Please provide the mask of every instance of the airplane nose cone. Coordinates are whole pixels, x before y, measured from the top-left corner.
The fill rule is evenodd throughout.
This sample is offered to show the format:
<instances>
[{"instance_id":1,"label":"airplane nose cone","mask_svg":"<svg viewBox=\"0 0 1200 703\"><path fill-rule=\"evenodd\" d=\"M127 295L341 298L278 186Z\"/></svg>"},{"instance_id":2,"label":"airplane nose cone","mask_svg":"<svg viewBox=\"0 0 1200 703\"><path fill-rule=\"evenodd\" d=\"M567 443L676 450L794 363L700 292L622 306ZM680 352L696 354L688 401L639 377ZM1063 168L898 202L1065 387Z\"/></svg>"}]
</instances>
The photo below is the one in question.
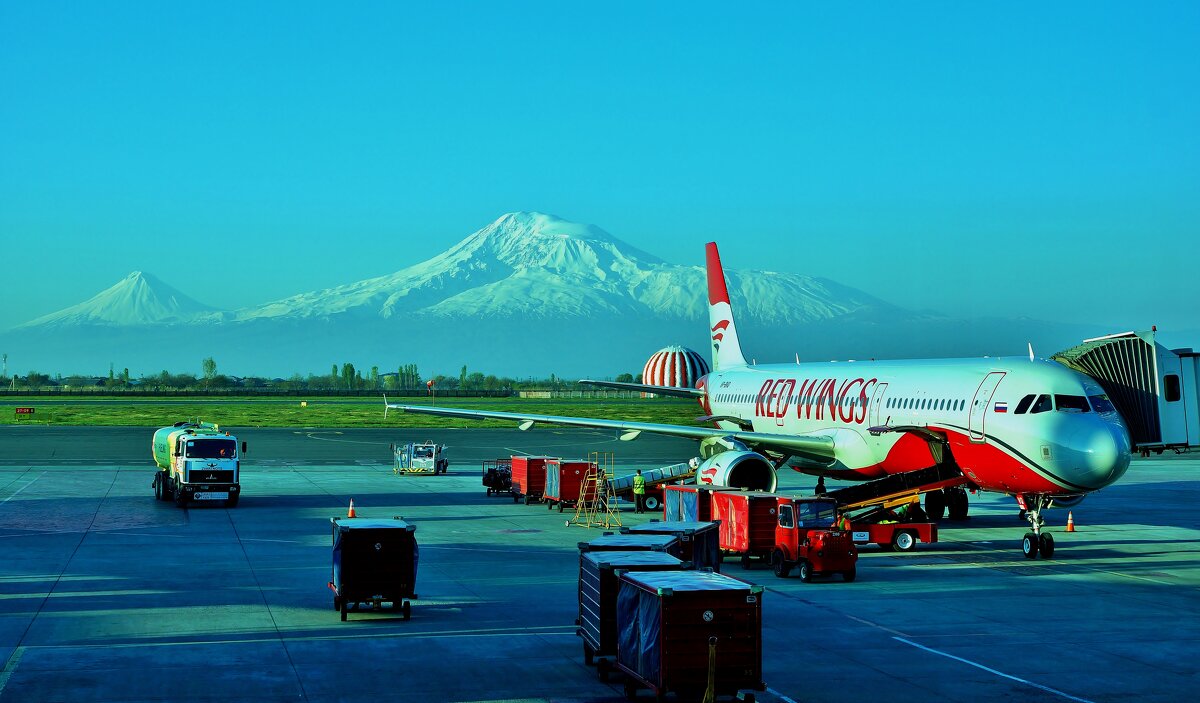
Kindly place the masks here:
<instances>
[{"instance_id":1,"label":"airplane nose cone","mask_svg":"<svg viewBox=\"0 0 1200 703\"><path fill-rule=\"evenodd\" d=\"M1093 425L1076 433L1070 443L1070 465L1073 483L1089 490L1095 490L1111 484L1123 475L1128 468L1131 460L1131 447L1128 431L1121 425L1110 422L1102 425Z\"/></svg>"}]
</instances>

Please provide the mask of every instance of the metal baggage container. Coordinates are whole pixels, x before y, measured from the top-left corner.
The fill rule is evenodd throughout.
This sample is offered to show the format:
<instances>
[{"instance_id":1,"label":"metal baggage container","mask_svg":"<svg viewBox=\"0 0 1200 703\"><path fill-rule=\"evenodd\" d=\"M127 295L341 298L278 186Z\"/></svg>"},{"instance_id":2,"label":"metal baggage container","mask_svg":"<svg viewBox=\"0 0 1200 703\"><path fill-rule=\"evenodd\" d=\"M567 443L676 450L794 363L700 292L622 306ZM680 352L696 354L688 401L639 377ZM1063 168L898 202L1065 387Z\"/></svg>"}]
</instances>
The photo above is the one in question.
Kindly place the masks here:
<instances>
[{"instance_id":1,"label":"metal baggage container","mask_svg":"<svg viewBox=\"0 0 1200 703\"><path fill-rule=\"evenodd\" d=\"M679 538L671 535L651 534L616 534L608 532L590 541L577 543L580 553L606 551L662 551L678 558L681 553L681 544Z\"/></svg>"},{"instance_id":2,"label":"metal baggage container","mask_svg":"<svg viewBox=\"0 0 1200 703\"><path fill-rule=\"evenodd\" d=\"M555 459L554 457L540 456L511 456L511 471L512 493L514 502L524 500L525 504L543 500L546 486L546 463Z\"/></svg>"},{"instance_id":3,"label":"metal baggage container","mask_svg":"<svg viewBox=\"0 0 1200 703\"><path fill-rule=\"evenodd\" d=\"M690 562L696 569L709 568L720 573L721 562L720 539L720 522L676 521L652 521L641 525L622 528L622 533L641 534L654 534L673 535L680 539L680 558L686 562Z\"/></svg>"},{"instance_id":4,"label":"metal baggage container","mask_svg":"<svg viewBox=\"0 0 1200 703\"><path fill-rule=\"evenodd\" d=\"M617 649L616 605L619 573L625 571L652 571L679 570L690 565L664 552L652 551L601 551L580 554L578 634L583 640L584 660L589 665L596 662L601 680L605 680L613 664L603 657L615 657Z\"/></svg>"},{"instance_id":5,"label":"metal baggage container","mask_svg":"<svg viewBox=\"0 0 1200 703\"><path fill-rule=\"evenodd\" d=\"M733 696L743 689L762 690L762 587L707 571L631 572L620 574L617 607L618 641L617 667L629 676L625 684L626 697L633 698L640 687L650 688L660 701L669 692L674 692L681 701L700 701L707 686L711 646L715 648L715 694Z\"/></svg>"},{"instance_id":6,"label":"metal baggage container","mask_svg":"<svg viewBox=\"0 0 1200 703\"><path fill-rule=\"evenodd\" d=\"M328 586L334 592L333 603L344 622L351 605L357 611L359 604L368 603L375 607L387 602L400 609L403 619L409 619L411 612L410 600L418 599L414 591L418 562L418 547L415 538L415 527L398 517L391 519L331 518L332 534L332 576Z\"/></svg>"}]
</instances>

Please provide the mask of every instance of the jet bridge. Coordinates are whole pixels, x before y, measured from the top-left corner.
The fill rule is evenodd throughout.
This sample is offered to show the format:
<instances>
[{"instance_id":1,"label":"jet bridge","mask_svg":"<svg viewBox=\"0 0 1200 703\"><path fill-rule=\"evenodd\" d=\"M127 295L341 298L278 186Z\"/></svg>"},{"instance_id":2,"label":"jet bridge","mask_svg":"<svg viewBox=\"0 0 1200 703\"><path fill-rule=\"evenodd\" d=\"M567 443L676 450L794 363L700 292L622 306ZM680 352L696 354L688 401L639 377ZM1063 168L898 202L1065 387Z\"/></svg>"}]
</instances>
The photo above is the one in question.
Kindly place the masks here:
<instances>
[{"instance_id":1,"label":"jet bridge","mask_svg":"<svg viewBox=\"0 0 1200 703\"><path fill-rule=\"evenodd\" d=\"M1121 333L1085 340L1080 345L1055 354L1052 359L1094 378L1102 387L1127 424L1134 448L1146 456L1151 450L1160 453L1167 448L1179 451L1200 446L1200 356L1190 348L1168 349L1155 340L1156 327L1149 331Z\"/></svg>"}]
</instances>

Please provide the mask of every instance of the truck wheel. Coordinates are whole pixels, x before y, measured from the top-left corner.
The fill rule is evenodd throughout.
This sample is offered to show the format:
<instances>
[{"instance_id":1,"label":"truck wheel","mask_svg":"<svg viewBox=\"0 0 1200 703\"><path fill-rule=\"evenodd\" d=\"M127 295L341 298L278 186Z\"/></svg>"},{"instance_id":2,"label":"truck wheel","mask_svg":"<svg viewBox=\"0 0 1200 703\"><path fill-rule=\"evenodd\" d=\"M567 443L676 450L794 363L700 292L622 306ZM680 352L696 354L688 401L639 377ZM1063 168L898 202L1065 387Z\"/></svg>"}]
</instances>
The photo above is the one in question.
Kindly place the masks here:
<instances>
[{"instance_id":1,"label":"truck wheel","mask_svg":"<svg viewBox=\"0 0 1200 703\"><path fill-rule=\"evenodd\" d=\"M856 569L857 568L853 567L842 574L844 582L849 583L854 581L856 577Z\"/></svg>"},{"instance_id":2,"label":"truck wheel","mask_svg":"<svg viewBox=\"0 0 1200 703\"><path fill-rule=\"evenodd\" d=\"M811 582L814 574L812 564L807 560L800 560L799 565L799 576L801 580L806 583Z\"/></svg>"},{"instance_id":3,"label":"truck wheel","mask_svg":"<svg viewBox=\"0 0 1200 703\"><path fill-rule=\"evenodd\" d=\"M597 672L599 680L607 683L612 667L611 663L606 659L602 659L597 662Z\"/></svg>"},{"instance_id":4,"label":"truck wheel","mask_svg":"<svg viewBox=\"0 0 1200 703\"><path fill-rule=\"evenodd\" d=\"M519 502L519 501L521 497L518 493L514 492L512 494L514 504L515 503Z\"/></svg>"},{"instance_id":5,"label":"truck wheel","mask_svg":"<svg viewBox=\"0 0 1200 703\"><path fill-rule=\"evenodd\" d=\"M402 616L404 620L409 620L411 617L411 601L404 601L402 608Z\"/></svg>"},{"instance_id":6,"label":"truck wheel","mask_svg":"<svg viewBox=\"0 0 1200 703\"><path fill-rule=\"evenodd\" d=\"M527 494L527 495L524 496L524 504L529 506L532 502L531 496Z\"/></svg>"},{"instance_id":7,"label":"truck wheel","mask_svg":"<svg viewBox=\"0 0 1200 703\"><path fill-rule=\"evenodd\" d=\"M584 659L585 665L592 665L594 661L594 651L588 642L584 641L583 643Z\"/></svg>"},{"instance_id":8,"label":"truck wheel","mask_svg":"<svg viewBox=\"0 0 1200 703\"><path fill-rule=\"evenodd\" d=\"M156 475L153 481L153 486L155 498L158 501L165 501L166 499L162 481L162 473L160 470Z\"/></svg>"},{"instance_id":9,"label":"truck wheel","mask_svg":"<svg viewBox=\"0 0 1200 703\"><path fill-rule=\"evenodd\" d=\"M240 497L240 493L238 494L233 494L226 502L226 508L233 508L237 507Z\"/></svg>"},{"instance_id":10,"label":"truck wheel","mask_svg":"<svg viewBox=\"0 0 1200 703\"><path fill-rule=\"evenodd\" d=\"M792 564L788 563L782 551L777 548L772 555L772 564L774 573L777 577L784 578L788 577L792 568Z\"/></svg>"},{"instance_id":11,"label":"truck wheel","mask_svg":"<svg viewBox=\"0 0 1200 703\"><path fill-rule=\"evenodd\" d=\"M750 569L751 563L751 557L748 553L741 556L741 564L742 568L747 570Z\"/></svg>"},{"instance_id":12,"label":"truck wheel","mask_svg":"<svg viewBox=\"0 0 1200 703\"><path fill-rule=\"evenodd\" d=\"M656 511L660 509L661 505L657 496L647 495L644 500L644 506L646 510L652 511Z\"/></svg>"},{"instance_id":13,"label":"truck wheel","mask_svg":"<svg viewBox=\"0 0 1200 703\"><path fill-rule=\"evenodd\" d=\"M564 512L564 505L562 501L557 502L557 508L560 513Z\"/></svg>"},{"instance_id":14,"label":"truck wheel","mask_svg":"<svg viewBox=\"0 0 1200 703\"><path fill-rule=\"evenodd\" d=\"M903 552L911 551L915 548L917 540L910 531L901 530L893 533L892 546L897 550Z\"/></svg>"},{"instance_id":15,"label":"truck wheel","mask_svg":"<svg viewBox=\"0 0 1200 703\"><path fill-rule=\"evenodd\" d=\"M185 491L176 482L172 490L175 503L177 507L186 507L187 499Z\"/></svg>"},{"instance_id":16,"label":"truck wheel","mask_svg":"<svg viewBox=\"0 0 1200 703\"><path fill-rule=\"evenodd\" d=\"M343 622L347 620L348 604L344 599L340 605L340 618Z\"/></svg>"}]
</instances>

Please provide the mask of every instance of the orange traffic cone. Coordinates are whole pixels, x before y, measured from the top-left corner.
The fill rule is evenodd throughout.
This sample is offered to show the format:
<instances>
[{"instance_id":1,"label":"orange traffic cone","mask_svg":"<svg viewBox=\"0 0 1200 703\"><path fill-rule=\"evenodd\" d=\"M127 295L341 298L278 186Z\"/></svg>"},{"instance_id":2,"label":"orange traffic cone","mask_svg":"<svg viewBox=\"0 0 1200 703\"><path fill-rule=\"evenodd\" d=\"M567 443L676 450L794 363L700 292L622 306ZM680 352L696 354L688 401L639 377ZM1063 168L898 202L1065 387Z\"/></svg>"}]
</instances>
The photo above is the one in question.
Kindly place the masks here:
<instances>
[{"instance_id":1,"label":"orange traffic cone","mask_svg":"<svg viewBox=\"0 0 1200 703\"><path fill-rule=\"evenodd\" d=\"M348 518L356 518L356 511L355 511L353 499L351 498L347 515Z\"/></svg>"},{"instance_id":2,"label":"orange traffic cone","mask_svg":"<svg viewBox=\"0 0 1200 703\"><path fill-rule=\"evenodd\" d=\"M1068 532L1076 532L1073 520L1073 514L1070 510L1068 514L1068 519L1065 531Z\"/></svg>"}]
</instances>

